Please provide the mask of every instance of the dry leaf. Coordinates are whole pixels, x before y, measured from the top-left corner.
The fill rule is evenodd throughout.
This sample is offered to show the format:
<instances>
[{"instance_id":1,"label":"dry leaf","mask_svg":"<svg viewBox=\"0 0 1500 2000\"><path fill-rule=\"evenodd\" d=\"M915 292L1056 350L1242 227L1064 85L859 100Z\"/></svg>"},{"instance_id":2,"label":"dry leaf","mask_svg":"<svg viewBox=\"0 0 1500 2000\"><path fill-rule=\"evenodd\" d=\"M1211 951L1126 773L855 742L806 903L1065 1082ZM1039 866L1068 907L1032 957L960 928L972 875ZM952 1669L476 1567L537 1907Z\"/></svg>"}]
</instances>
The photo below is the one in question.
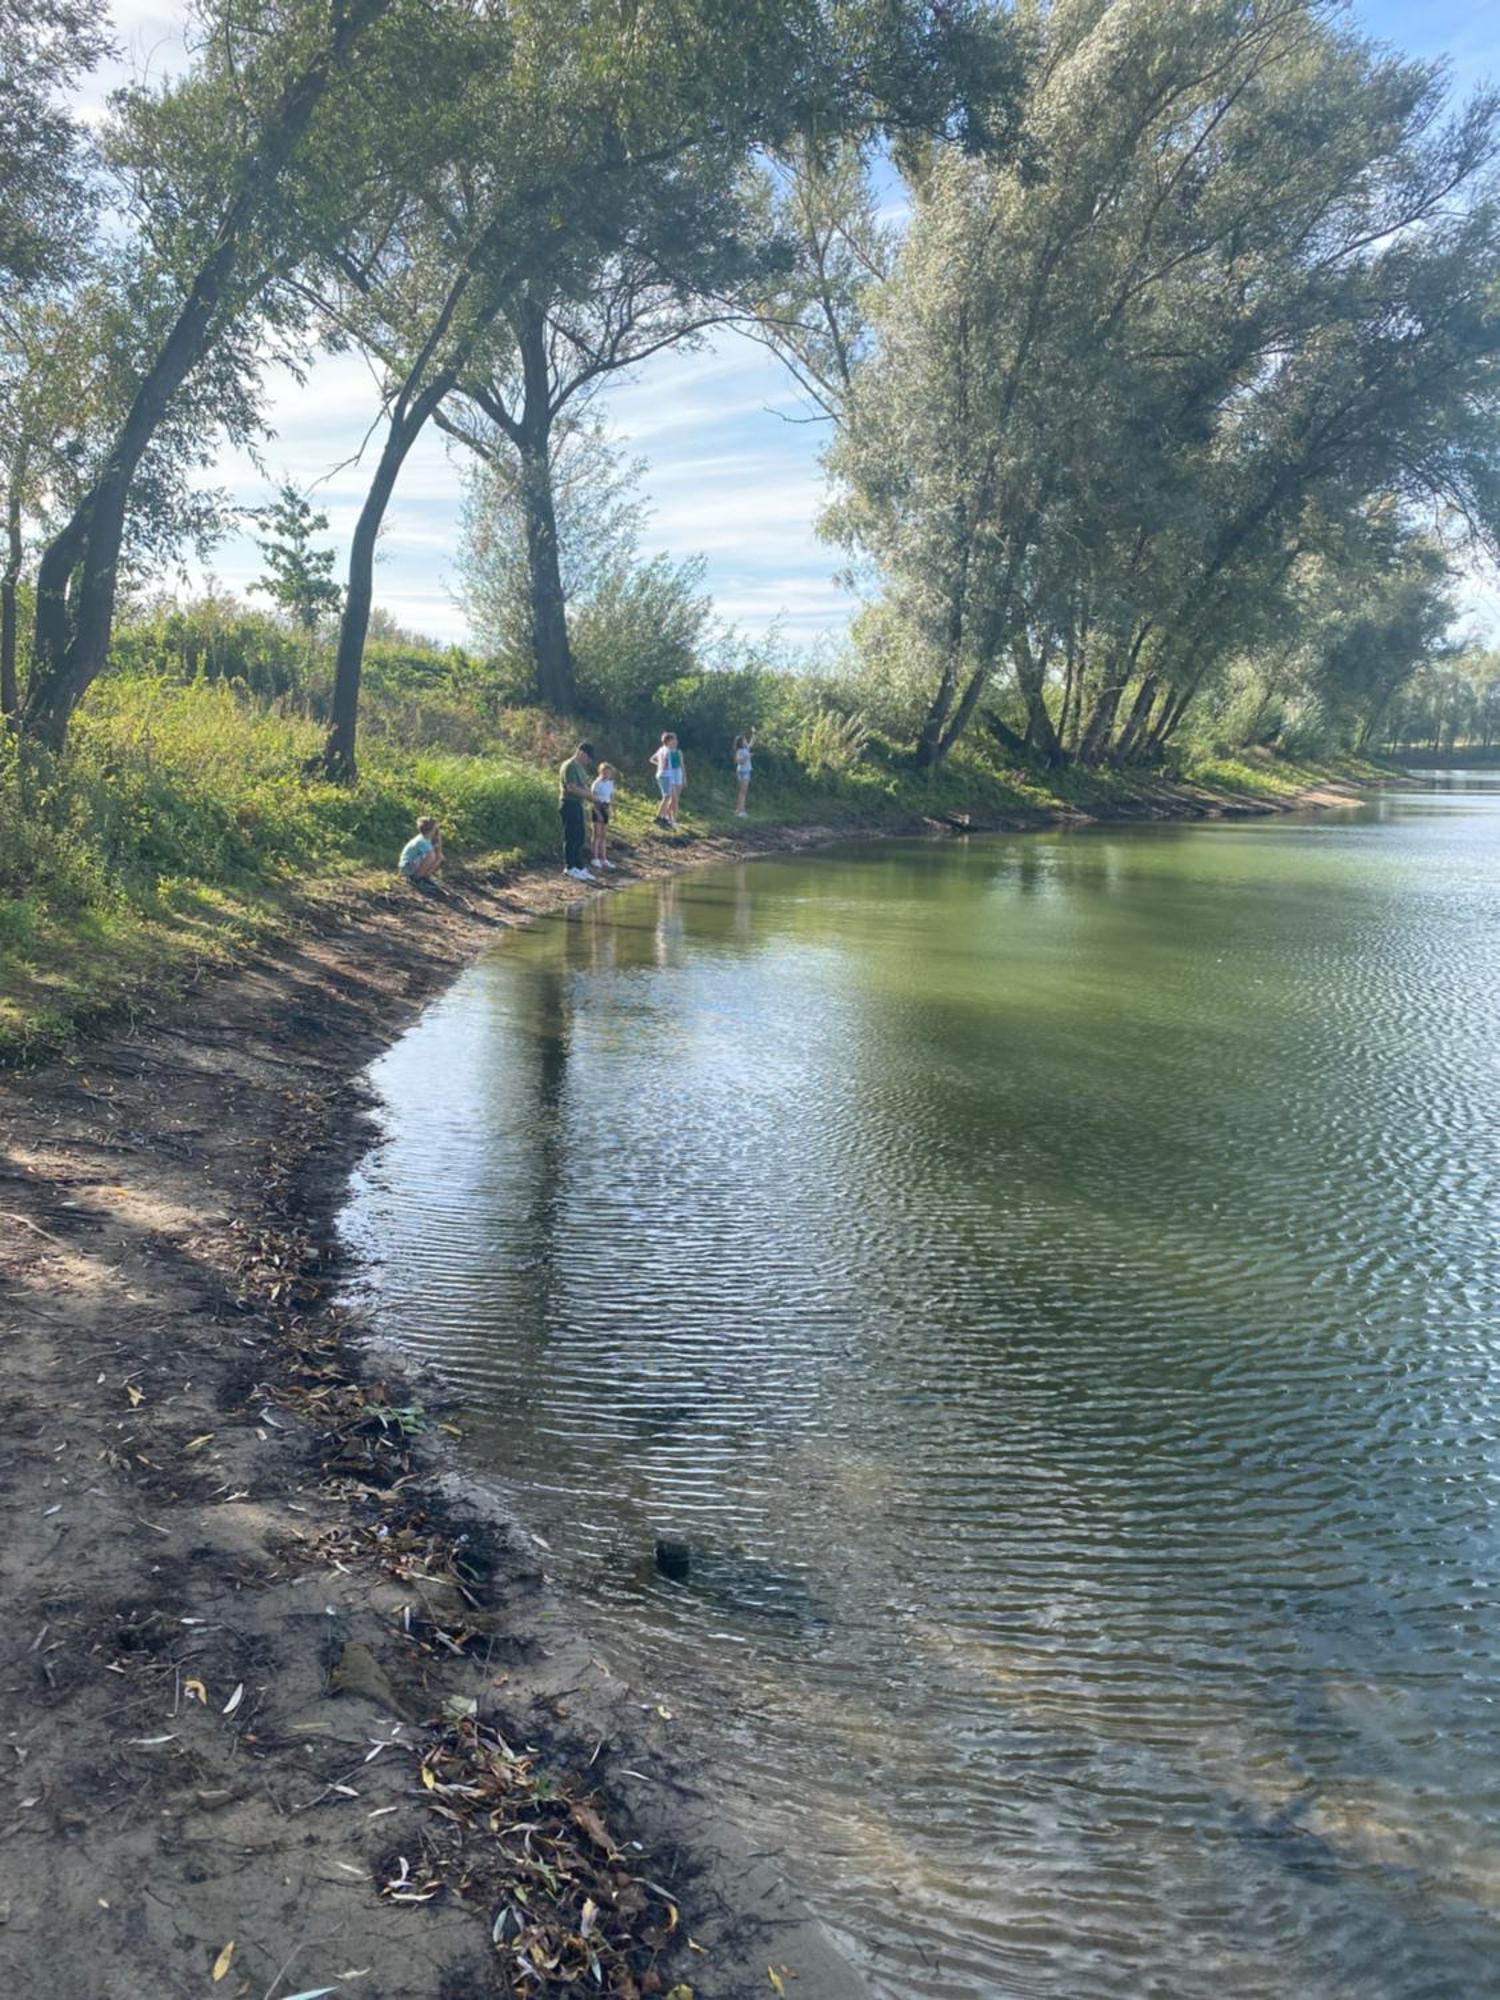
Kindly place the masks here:
<instances>
[{"instance_id":1,"label":"dry leaf","mask_svg":"<svg viewBox=\"0 0 1500 2000\"><path fill-rule=\"evenodd\" d=\"M234 1713L241 1703L244 1693L244 1683L238 1683L221 1713L227 1716Z\"/></svg>"},{"instance_id":2,"label":"dry leaf","mask_svg":"<svg viewBox=\"0 0 1500 2000\"><path fill-rule=\"evenodd\" d=\"M143 1392L133 1385L127 1385L127 1394L132 1407L138 1407L144 1401Z\"/></svg>"},{"instance_id":3,"label":"dry leaf","mask_svg":"<svg viewBox=\"0 0 1500 2000\"><path fill-rule=\"evenodd\" d=\"M184 1454L197 1451L211 1441L215 1434L210 1432L196 1437L189 1441L184 1448Z\"/></svg>"},{"instance_id":4,"label":"dry leaf","mask_svg":"<svg viewBox=\"0 0 1500 2000\"><path fill-rule=\"evenodd\" d=\"M776 1993L784 1998L786 1991L784 1980L774 1967L768 1966L768 1975L770 1982Z\"/></svg>"},{"instance_id":5,"label":"dry leaf","mask_svg":"<svg viewBox=\"0 0 1500 2000\"><path fill-rule=\"evenodd\" d=\"M229 1971L235 1951L235 1941L231 1940L224 1945L214 1962L212 1970L212 1978L215 1983L222 1981Z\"/></svg>"},{"instance_id":6,"label":"dry leaf","mask_svg":"<svg viewBox=\"0 0 1500 2000\"><path fill-rule=\"evenodd\" d=\"M205 1685L201 1679L191 1678L184 1681L183 1688L184 1694L190 1699L195 1699L206 1706L208 1699Z\"/></svg>"},{"instance_id":7,"label":"dry leaf","mask_svg":"<svg viewBox=\"0 0 1500 2000\"><path fill-rule=\"evenodd\" d=\"M684 1982L669 1989L664 2000L693 2000L693 1988Z\"/></svg>"}]
</instances>

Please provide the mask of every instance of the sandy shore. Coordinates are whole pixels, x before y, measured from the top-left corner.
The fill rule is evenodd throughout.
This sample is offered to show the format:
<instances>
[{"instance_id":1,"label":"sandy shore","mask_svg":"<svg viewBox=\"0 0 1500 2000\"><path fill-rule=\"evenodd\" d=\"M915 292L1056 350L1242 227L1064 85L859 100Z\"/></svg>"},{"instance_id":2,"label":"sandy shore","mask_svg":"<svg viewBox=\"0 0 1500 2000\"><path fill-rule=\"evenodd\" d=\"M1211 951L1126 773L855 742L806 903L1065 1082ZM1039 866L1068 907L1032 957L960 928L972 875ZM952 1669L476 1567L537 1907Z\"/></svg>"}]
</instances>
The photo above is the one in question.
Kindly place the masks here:
<instances>
[{"instance_id":1,"label":"sandy shore","mask_svg":"<svg viewBox=\"0 0 1500 2000\"><path fill-rule=\"evenodd\" d=\"M722 1824L658 1697L627 1685L550 1592L537 1545L457 1473L434 1384L372 1381L357 1327L337 1307L331 1228L352 1165L373 1134L362 1072L461 967L515 924L596 891L538 872L462 885L466 907L426 900L402 884L321 909L314 924L45 1067L0 1078L0 1331L6 1359L0 1499L6 1618L0 1642L0 1990L15 2000L155 2000L184 1994L274 2000L329 1987L345 2000L457 2000L516 1990L728 1995L773 1991L772 1970L800 2000L838 2000L865 1990L744 1833ZM642 845L620 882L821 842L827 831L805 827ZM1266 811L1257 803L1165 786L1120 817ZM1331 789L1299 803L1345 803L1353 794ZM550 1984L518 1973L523 1952Z\"/></svg>"}]
</instances>

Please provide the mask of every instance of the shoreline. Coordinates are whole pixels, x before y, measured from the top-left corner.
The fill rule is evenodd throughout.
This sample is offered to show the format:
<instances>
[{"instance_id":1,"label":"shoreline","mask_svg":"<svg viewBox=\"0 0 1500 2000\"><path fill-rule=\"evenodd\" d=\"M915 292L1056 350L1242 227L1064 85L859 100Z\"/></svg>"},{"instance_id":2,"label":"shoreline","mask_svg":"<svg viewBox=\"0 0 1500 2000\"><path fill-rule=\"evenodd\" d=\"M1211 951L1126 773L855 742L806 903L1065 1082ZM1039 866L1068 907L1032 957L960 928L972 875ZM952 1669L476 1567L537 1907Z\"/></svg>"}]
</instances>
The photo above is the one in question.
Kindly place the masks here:
<instances>
[{"instance_id":1,"label":"shoreline","mask_svg":"<svg viewBox=\"0 0 1500 2000\"><path fill-rule=\"evenodd\" d=\"M456 1467L434 1377L381 1380L361 1322L341 1306L333 1225L351 1170L376 1133L365 1068L498 935L598 890L532 869L463 883L467 911L393 886L354 894L141 1018L100 1028L58 1060L0 1077L0 1277L7 1359L4 1576L11 1612L0 1668L7 1760L0 1810L11 1874L0 1907L0 1963L18 2000L131 2000L156 1989L269 2000L324 1985L353 2000L423 2000L501 1990L530 1921L539 1950L598 1956L601 1992L764 1993L773 1969L805 2000L842 2000L866 1989L762 1857L722 1820L661 1709L595 1658L573 1606L551 1593L532 1537ZM933 829L909 822L777 827L639 843L621 885L715 863ZM1160 784L1104 813L1014 813L972 832L1274 813L1358 801L1359 787L1328 786L1281 801ZM553 1885L516 1867L527 1827L551 1844Z\"/></svg>"}]
</instances>

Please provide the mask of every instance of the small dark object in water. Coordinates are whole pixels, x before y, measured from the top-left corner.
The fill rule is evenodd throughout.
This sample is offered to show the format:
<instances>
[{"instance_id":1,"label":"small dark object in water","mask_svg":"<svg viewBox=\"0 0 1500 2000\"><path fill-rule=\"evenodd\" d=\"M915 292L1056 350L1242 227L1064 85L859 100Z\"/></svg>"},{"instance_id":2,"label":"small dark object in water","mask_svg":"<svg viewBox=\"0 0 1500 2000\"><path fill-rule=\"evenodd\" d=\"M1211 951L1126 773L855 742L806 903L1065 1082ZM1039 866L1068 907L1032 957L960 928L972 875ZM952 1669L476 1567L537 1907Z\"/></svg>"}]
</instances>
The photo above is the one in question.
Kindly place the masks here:
<instances>
[{"instance_id":1,"label":"small dark object in water","mask_svg":"<svg viewBox=\"0 0 1500 2000\"><path fill-rule=\"evenodd\" d=\"M658 1537L655 1542L655 1564L659 1573L672 1581L685 1582L689 1578L691 1563L690 1545L684 1541Z\"/></svg>"}]
</instances>

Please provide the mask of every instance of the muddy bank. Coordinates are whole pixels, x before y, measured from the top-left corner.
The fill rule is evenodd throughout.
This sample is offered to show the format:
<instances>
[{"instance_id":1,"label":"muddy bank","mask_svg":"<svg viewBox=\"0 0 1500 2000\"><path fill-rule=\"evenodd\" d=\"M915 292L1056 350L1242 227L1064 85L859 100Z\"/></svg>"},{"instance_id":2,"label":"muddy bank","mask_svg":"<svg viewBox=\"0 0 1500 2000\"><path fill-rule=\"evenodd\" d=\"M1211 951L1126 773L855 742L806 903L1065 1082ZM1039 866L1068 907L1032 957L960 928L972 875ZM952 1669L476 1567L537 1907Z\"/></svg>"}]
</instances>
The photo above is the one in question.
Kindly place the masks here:
<instances>
[{"instance_id":1,"label":"muddy bank","mask_svg":"<svg viewBox=\"0 0 1500 2000\"><path fill-rule=\"evenodd\" d=\"M369 1378L353 1326L332 1303L331 1220L369 1125L358 1074L465 962L513 923L591 891L536 875L464 886L465 907L422 900L403 886L357 900L167 1007L96 1037L64 1063L0 1080L0 1325L6 1357L0 1484L7 1619L0 1641L0 1971L18 2000L131 2000L161 1992L272 2000L323 1988L364 2000L422 2000L582 1984L618 1994L764 1992L793 1973L803 2000L861 1990L775 1878L715 1814L673 1738L669 1696L625 1685L549 1595L535 1544L464 1489L445 1462L439 1387ZM806 830L643 851L635 876L817 840Z\"/></svg>"}]
</instances>

